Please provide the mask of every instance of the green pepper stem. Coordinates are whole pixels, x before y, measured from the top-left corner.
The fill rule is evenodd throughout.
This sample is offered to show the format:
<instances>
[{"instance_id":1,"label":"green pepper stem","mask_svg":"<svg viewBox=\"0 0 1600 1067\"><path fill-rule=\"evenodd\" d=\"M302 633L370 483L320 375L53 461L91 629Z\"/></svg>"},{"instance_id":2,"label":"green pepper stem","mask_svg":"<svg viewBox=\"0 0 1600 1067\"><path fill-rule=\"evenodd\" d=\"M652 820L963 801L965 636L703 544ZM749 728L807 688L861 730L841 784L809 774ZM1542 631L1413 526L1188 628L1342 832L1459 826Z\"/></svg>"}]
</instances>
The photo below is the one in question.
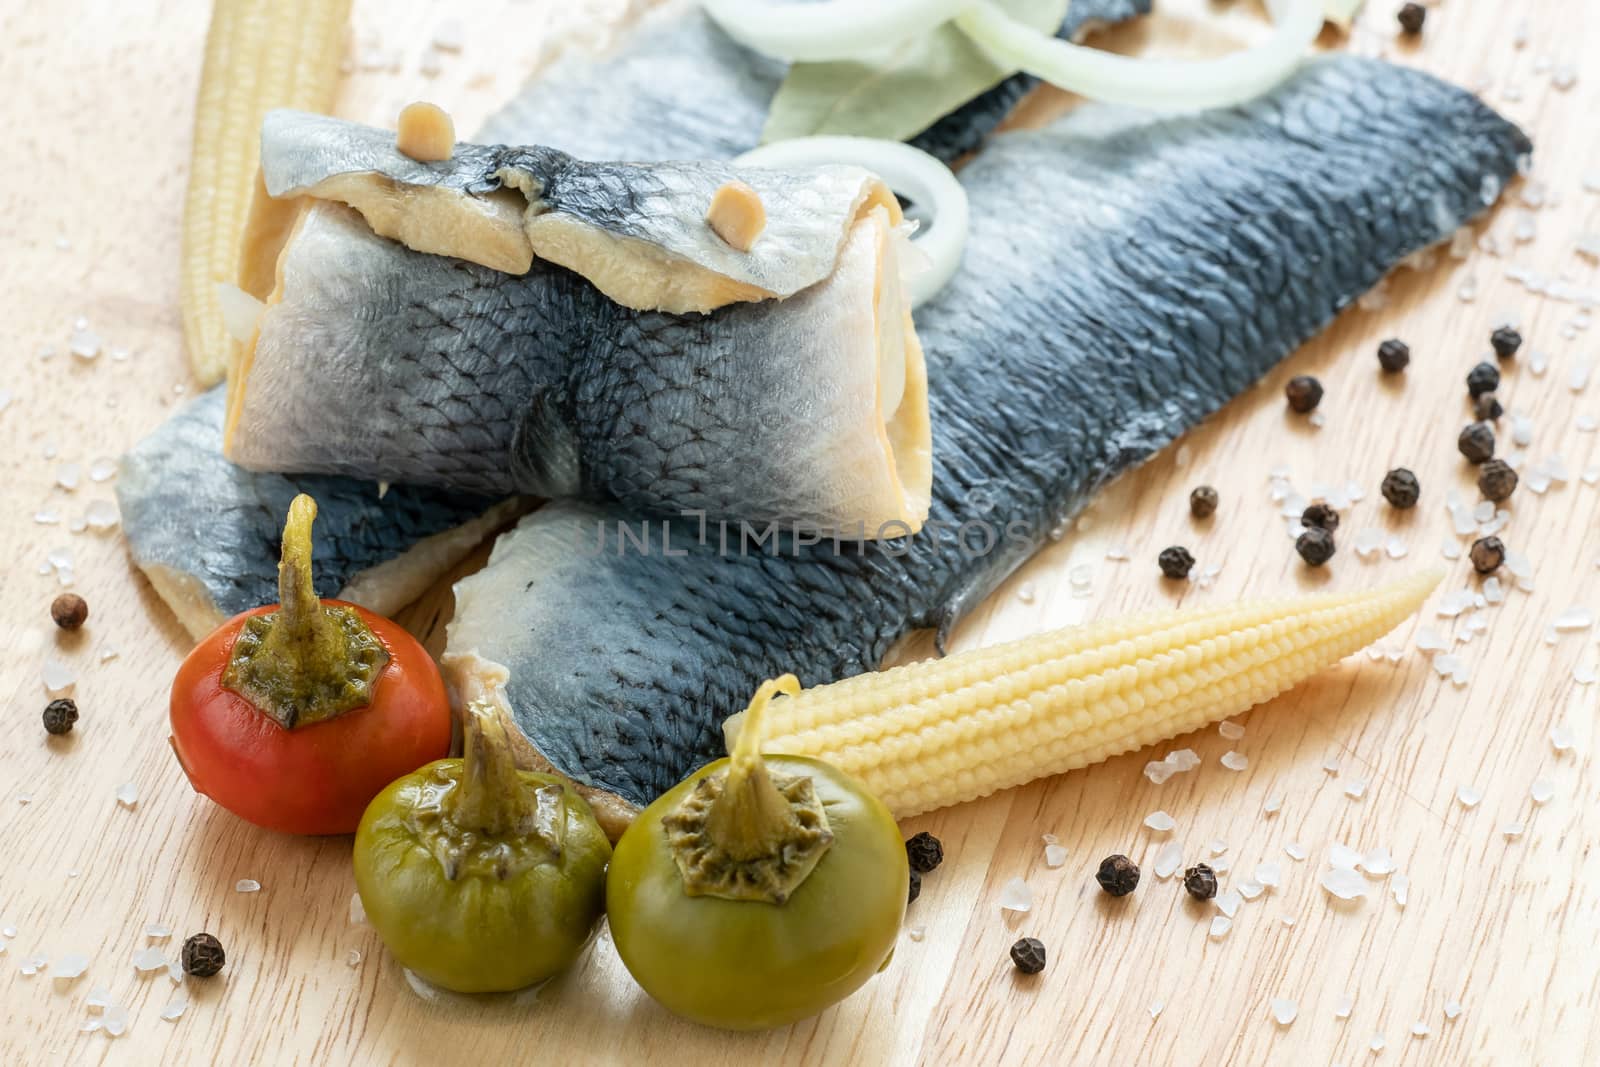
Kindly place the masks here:
<instances>
[{"instance_id":1,"label":"green pepper stem","mask_svg":"<svg viewBox=\"0 0 1600 1067\"><path fill-rule=\"evenodd\" d=\"M706 835L731 858L742 861L773 854L794 829L795 817L791 803L772 781L760 752L766 708L776 694L798 695L801 687L793 673L763 683L749 704L732 754L723 789L706 814Z\"/></svg>"},{"instance_id":2,"label":"green pepper stem","mask_svg":"<svg viewBox=\"0 0 1600 1067\"><path fill-rule=\"evenodd\" d=\"M504 720L497 702L490 697L480 697L467 702L463 717L463 765L460 794L452 819L460 828L476 830L491 836L522 835L530 833L535 821L535 799L516 766Z\"/></svg>"}]
</instances>

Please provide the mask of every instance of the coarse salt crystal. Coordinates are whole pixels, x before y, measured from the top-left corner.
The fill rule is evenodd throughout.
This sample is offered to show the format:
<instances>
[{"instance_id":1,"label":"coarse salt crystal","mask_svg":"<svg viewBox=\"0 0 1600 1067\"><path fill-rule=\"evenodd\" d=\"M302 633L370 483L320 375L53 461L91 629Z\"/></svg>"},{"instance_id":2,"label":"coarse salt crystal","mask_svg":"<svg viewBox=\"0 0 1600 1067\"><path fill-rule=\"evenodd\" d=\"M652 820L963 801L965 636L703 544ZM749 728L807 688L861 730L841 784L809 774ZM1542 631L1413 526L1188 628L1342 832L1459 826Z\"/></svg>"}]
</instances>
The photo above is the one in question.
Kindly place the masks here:
<instances>
[{"instance_id":1,"label":"coarse salt crystal","mask_svg":"<svg viewBox=\"0 0 1600 1067\"><path fill-rule=\"evenodd\" d=\"M1504 601L1504 589L1498 578L1491 576L1483 582L1483 596L1488 604L1498 604Z\"/></svg>"},{"instance_id":2,"label":"coarse salt crystal","mask_svg":"<svg viewBox=\"0 0 1600 1067\"><path fill-rule=\"evenodd\" d=\"M160 1016L164 1021L175 1021L183 1015L188 1005L188 997L186 992L180 989L176 992L162 1009Z\"/></svg>"},{"instance_id":3,"label":"coarse salt crystal","mask_svg":"<svg viewBox=\"0 0 1600 1067\"><path fill-rule=\"evenodd\" d=\"M1364 897L1367 892L1367 886L1362 876L1353 870L1340 867L1336 867L1322 874L1320 884L1331 895L1338 899L1347 901Z\"/></svg>"},{"instance_id":4,"label":"coarse salt crystal","mask_svg":"<svg viewBox=\"0 0 1600 1067\"><path fill-rule=\"evenodd\" d=\"M92 460L88 473L91 480L95 482L104 482L115 476L118 470L117 462L110 458L103 457Z\"/></svg>"},{"instance_id":5,"label":"coarse salt crystal","mask_svg":"<svg viewBox=\"0 0 1600 1067\"><path fill-rule=\"evenodd\" d=\"M1570 64L1563 64L1555 67L1551 75L1552 85L1559 91L1567 91L1575 85L1578 76L1576 68Z\"/></svg>"},{"instance_id":6,"label":"coarse salt crystal","mask_svg":"<svg viewBox=\"0 0 1600 1067\"><path fill-rule=\"evenodd\" d=\"M1227 873L1231 868L1231 858L1223 856L1221 857L1215 857L1210 860L1210 865L1215 873L1220 876Z\"/></svg>"},{"instance_id":7,"label":"coarse salt crystal","mask_svg":"<svg viewBox=\"0 0 1600 1067\"><path fill-rule=\"evenodd\" d=\"M1214 897L1214 904L1219 911L1231 919L1235 916L1243 901L1242 895L1236 889L1230 889Z\"/></svg>"},{"instance_id":8,"label":"coarse salt crystal","mask_svg":"<svg viewBox=\"0 0 1600 1067\"><path fill-rule=\"evenodd\" d=\"M98 532L105 531L115 528L120 520L120 514L115 504L108 500L95 500L88 505L84 517L87 526Z\"/></svg>"},{"instance_id":9,"label":"coarse salt crystal","mask_svg":"<svg viewBox=\"0 0 1600 1067\"><path fill-rule=\"evenodd\" d=\"M1162 785L1179 771L1165 760L1161 761L1148 761L1144 769L1144 774L1153 784Z\"/></svg>"},{"instance_id":10,"label":"coarse salt crystal","mask_svg":"<svg viewBox=\"0 0 1600 1067\"><path fill-rule=\"evenodd\" d=\"M1322 769L1329 774L1338 775L1340 768L1340 763L1337 756L1331 755L1326 757L1322 763Z\"/></svg>"},{"instance_id":11,"label":"coarse salt crystal","mask_svg":"<svg viewBox=\"0 0 1600 1067\"><path fill-rule=\"evenodd\" d=\"M144 928L144 935L152 939L164 939L170 937L172 933L172 928L166 924L160 923L149 923Z\"/></svg>"},{"instance_id":12,"label":"coarse salt crystal","mask_svg":"<svg viewBox=\"0 0 1600 1067\"><path fill-rule=\"evenodd\" d=\"M1408 876L1396 873L1390 881L1390 888L1394 901L1399 907L1403 908L1407 905L1410 880Z\"/></svg>"},{"instance_id":13,"label":"coarse salt crystal","mask_svg":"<svg viewBox=\"0 0 1600 1067\"><path fill-rule=\"evenodd\" d=\"M1032 582L1024 582L1019 588L1017 592L1017 597L1019 601L1025 604L1030 604L1034 602L1035 598L1035 588Z\"/></svg>"},{"instance_id":14,"label":"coarse salt crystal","mask_svg":"<svg viewBox=\"0 0 1600 1067\"><path fill-rule=\"evenodd\" d=\"M1369 784L1369 780L1364 778L1355 778L1347 780L1344 789L1345 796L1359 800L1364 796Z\"/></svg>"},{"instance_id":15,"label":"coarse salt crystal","mask_svg":"<svg viewBox=\"0 0 1600 1067\"><path fill-rule=\"evenodd\" d=\"M115 790L115 798L120 805L129 809L134 808L138 802L138 790L135 783L129 782L121 785Z\"/></svg>"},{"instance_id":16,"label":"coarse salt crystal","mask_svg":"<svg viewBox=\"0 0 1600 1067\"><path fill-rule=\"evenodd\" d=\"M1165 1007L1165 1000L1159 998L1154 1000L1149 1004L1148 1009L1149 1016L1153 1020L1157 1019Z\"/></svg>"},{"instance_id":17,"label":"coarse salt crystal","mask_svg":"<svg viewBox=\"0 0 1600 1067\"><path fill-rule=\"evenodd\" d=\"M1229 720L1224 720L1218 723L1218 734L1226 740L1239 740L1245 736L1245 727Z\"/></svg>"},{"instance_id":18,"label":"coarse salt crystal","mask_svg":"<svg viewBox=\"0 0 1600 1067\"><path fill-rule=\"evenodd\" d=\"M89 958L86 954L70 953L61 957L55 964L51 971L52 977L58 981L70 981L83 975L88 968Z\"/></svg>"},{"instance_id":19,"label":"coarse salt crystal","mask_svg":"<svg viewBox=\"0 0 1600 1067\"><path fill-rule=\"evenodd\" d=\"M1382 1034L1374 1034L1369 1042L1369 1049L1374 1052L1380 1052L1386 1045L1386 1040Z\"/></svg>"},{"instance_id":20,"label":"coarse salt crystal","mask_svg":"<svg viewBox=\"0 0 1600 1067\"><path fill-rule=\"evenodd\" d=\"M363 957L361 951L352 948L346 955L346 965L352 968L359 966ZM913 940L918 941L922 939L924 928L919 926L907 931Z\"/></svg>"},{"instance_id":21,"label":"coarse salt crystal","mask_svg":"<svg viewBox=\"0 0 1600 1067\"><path fill-rule=\"evenodd\" d=\"M1044 851L1044 862L1049 869L1058 869L1064 865L1067 859L1067 849L1059 844L1046 844Z\"/></svg>"},{"instance_id":22,"label":"coarse salt crystal","mask_svg":"<svg viewBox=\"0 0 1600 1067\"><path fill-rule=\"evenodd\" d=\"M53 658L47 658L42 668L41 677L45 690L52 696L68 692L76 685L76 675L68 666Z\"/></svg>"},{"instance_id":23,"label":"coarse salt crystal","mask_svg":"<svg viewBox=\"0 0 1600 1067\"><path fill-rule=\"evenodd\" d=\"M1338 998L1335 1005L1334 1014L1337 1019L1345 1019L1349 1017L1353 1008L1354 999L1348 995L1343 995Z\"/></svg>"},{"instance_id":24,"label":"coarse salt crystal","mask_svg":"<svg viewBox=\"0 0 1600 1067\"><path fill-rule=\"evenodd\" d=\"M1501 829L1502 834L1508 838L1513 838L1520 837L1525 831L1526 827L1524 823L1520 821L1512 821L1502 824Z\"/></svg>"},{"instance_id":25,"label":"coarse salt crystal","mask_svg":"<svg viewBox=\"0 0 1600 1067\"><path fill-rule=\"evenodd\" d=\"M1248 758L1237 751L1229 750L1220 758L1220 762L1223 767L1236 772L1245 770L1248 766Z\"/></svg>"},{"instance_id":26,"label":"coarse salt crystal","mask_svg":"<svg viewBox=\"0 0 1600 1067\"><path fill-rule=\"evenodd\" d=\"M1254 880L1264 887L1271 888L1278 887L1281 883L1282 870L1279 864L1271 861L1266 861L1257 865L1254 874Z\"/></svg>"},{"instance_id":27,"label":"coarse salt crystal","mask_svg":"<svg viewBox=\"0 0 1600 1067\"><path fill-rule=\"evenodd\" d=\"M1409 550L1405 541L1397 535L1391 535L1385 542L1385 552L1391 559L1400 559L1405 557Z\"/></svg>"},{"instance_id":28,"label":"coarse salt crystal","mask_svg":"<svg viewBox=\"0 0 1600 1067\"><path fill-rule=\"evenodd\" d=\"M1460 558L1461 554L1461 549L1459 543L1447 536L1441 539L1441 553L1446 560L1456 560Z\"/></svg>"},{"instance_id":29,"label":"coarse salt crystal","mask_svg":"<svg viewBox=\"0 0 1600 1067\"><path fill-rule=\"evenodd\" d=\"M1557 616L1553 623L1554 628L1561 632L1568 632L1586 629L1592 626L1594 619L1593 614L1587 608L1580 606L1574 606L1567 609Z\"/></svg>"},{"instance_id":30,"label":"coarse salt crystal","mask_svg":"<svg viewBox=\"0 0 1600 1067\"><path fill-rule=\"evenodd\" d=\"M247 878L238 880L235 884L234 888L237 893L252 893L260 891L261 885L257 880Z\"/></svg>"},{"instance_id":31,"label":"coarse salt crystal","mask_svg":"<svg viewBox=\"0 0 1600 1067\"><path fill-rule=\"evenodd\" d=\"M1270 1003L1271 1013L1276 1023L1282 1026L1287 1026L1293 1023L1298 1013L1297 1003L1293 1000L1284 998L1273 998Z\"/></svg>"},{"instance_id":32,"label":"coarse salt crystal","mask_svg":"<svg viewBox=\"0 0 1600 1067\"><path fill-rule=\"evenodd\" d=\"M1420 651L1427 652L1445 651L1449 646L1449 642L1437 631L1430 627L1423 627L1418 630L1415 641L1416 648Z\"/></svg>"},{"instance_id":33,"label":"coarse salt crystal","mask_svg":"<svg viewBox=\"0 0 1600 1067\"><path fill-rule=\"evenodd\" d=\"M1200 758L1192 749L1184 748L1168 753L1164 760L1181 772L1189 771L1199 766L1201 762Z\"/></svg>"},{"instance_id":34,"label":"coarse salt crystal","mask_svg":"<svg viewBox=\"0 0 1600 1067\"><path fill-rule=\"evenodd\" d=\"M1481 800L1483 795L1481 790L1471 785L1459 785L1456 792L1456 798L1462 807L1470 809L1476 806Z\"/></svg>"},{"instance_id":35,"label":"coarse salt crystal","mask_svg":"<svg viewBox=\"0 0 1600 1067\"><path fill-rule=\"evenodd\" d=\"M1395 864L1392 857L1388 851L1381 847L1375 847L1367 852L1360 861L1361 868L1369 875L1377 877L1383 877L1395 871Z\"/></svg>"},{"instance_id":36,"label":"coarse salt crystal","mask_svg":"<svg viewBox=\"0 0 1600 1067\"><path fill-rule=\"evenodd\" d=\"M1564 753L1572 749L1575 744L1575 736L1571 728L1563 724L1559 724L1551 728L1549 737L1553 749L1559 754Z\"/></svg>"},{"instance_id":37,"label":"coarse salt crystal","mask_svg":"<svg viewBox=\"0 0 1600 1067\"><path fill-rule=\"evenodd\" d=\"M1118 562L1127 562L1131 557L1131 551L1124 545L1117 545L1106 548L1105 558L1109 561Z\"/></svg>"},{"instance_id":38,"label":"coarse salt crystal","mask_svg":"<svg viewBox=\"0 0 1600 1067\"><path fill-rule=\"evenodd\" d=\"M1164 880L1171 877L1179 868L1182 864L1182 847L1177 841L1169 841L1164 844L1157 854L1153 863L1154 872L1157 877Z\"/></svg>"},{"instance_id":39,"label":"coarse salt crystal","mask_svg":"<svg viewBox=\"0 0 1600 1067\"><path fill-rule=\"evenodd\" d=\"M76 463L65 463L58 466L56 472L56 485L68 491L75 491L81 482L82 472L81 466Z\"/></svg>"},{"instance_id":40,"label":"coarse salt crystal","mask_svg":"<svg viewBox=\"0 0 1600 1067\"><path fill-rule=\"evenodd\" d=\"M1548 779L1541 778L1534 781L1530 787L1530 797L1534 804L1542 806L1547 803L1555 796L1555 784Z\"/></svg>"},{"instance_id":41,"label":"coarse salt crystal","mask_svg":"<svg viewBox=\"0 0 1600 1067\"><path fill-rule=\"evenodd\" d=\"M1013 877L1003 886L999 896L999 905L1002 910L1020 912L1029 912L1032 904L1032 890L1021 877Z\"/></svg>"},{"instance_id":42,"label":"coarse salt crystal","mask_svg":"<svg viewBox=\"0 0 1600 1067\"><path fill-rule=\"evenodd\" d=\"M1452 1020L1458 1017L1462 1013L1463 1009L1459 1001L1451 999L1445 1002L1443 1006L1443 1013L1448 1020Z\"/></svg>"},{"instance_id":43,"label":"coarse salt crystal","mask_svg":"<svg viewBox=\"0 0 1600 1067\"><path fill-rule=\"evenodd\" d=\"M1597 680L1596 670L1592 665L1586 664L1580 664L1574 667L1572 674L1573 680L1580 685L1591 685Z\"/></svg>"},{"instance_id":44,"label":"coarse salt crystal","mask_svg":"<svg viewBox=\"0 0 1600 1067\"><path fill-rule=\"evenodd\" d=\"M1419 1020L1412 1025L1411 1030L1412 1035L1419 1038L1428 1036L1431 1032L1427 1024Z\"/></svg>"},{"instance_id":45,"label":"coarse salt crystal","mask_svg":"<svg viewBox=\"0 0 1600 1067\"><path fill-rule=\"evenodd\" d=\"M1211 920L1209 930L1209 936L1214 939L1220 939L1228 933L1232 925L1232 920L1224 915L1215 915Z\"/></svg>"},{"instance_id":46,"label":"coarse salt crystal","mask_svg":"<svg viewBox=\"0 0 1600 1067\"><path fill-rule=\"evenodd\" d=\"M1264 887L1258 882L1252 879L1246 879L1238 885L1237 891L1242 898L1247 901L1253 901L1264 892Z\"/></svg>"},{"instance_id":47,"label":"coarse salt crystal","mask_svg":"<svg viewBox=\"0 0 1600 1067\"><path fill-rule=\"evenodd\" d=\"M69 350L74 356L86 361L92 361L100 355L103 343L100 337L92 331L85 328L74 329L69 341Z\"/></svg>"},{"instance_id":48,"label":"coarse salt crystal","mask_svg":"<svg viewBox=\"0 0 1600 1067\"><path fill-rule=\"evenodd\" d=\"M1175 827L1175 821L1167 812L1158 810L1148 815L1143 821L1144 825L1155 832L1162 833L1170 832Z\"/></svg>"},{"instance_id":49,"label":"coarse salt crystal","mask_svg":"<svg viewBox=\"0 0 1600 1067\"><path fill-rule=\"evenodd\" d=\"M1373 555L1382 548L1385 537L1383 531L1370 528L1362 530L1355 538L1353 547L1358 556L1363 558Z\"/></svg>"},{"instance_id":50,"label":"coarse salt crystal","mask_svg":"<svg viewBox=\"0 0 1600 1067\"><path fill-rule=\"evenodd\" d=\"M1263 805L1263 810L1266 815L1270 816L1275 814L1281 810L1284 800L1284 795L1281 793L1276 793L1268 796Z\"/></svg>"},{"instance_id":51,"label":"coarse salt crystal","mask_svg":"<svg viewBox=\"0 0 1600 1067\"><path fill-rule=\"evenodd\" d=\"M1298 861L1302 861L1306 859L1307 853L1303 846L1297 842L1290 842L1284 846L1284 851L1292 859Z\"/></svg>"},{"instance_id":52,"label":"coarse salt crystal","mask_svg":"<svg viewBox=\"0 0 1600 1067\"><path fill-rule=\"evenodd\" d=\"M133 956L132 962L135 970L142 974L167 969L169 962L162 949L154 946L150 946L142 949Z\"/></svg>"},{"instance_id":53,"label":"coarse salt crystal","mask_svg":"<svg viewBox=\"0 0 1600 1067\"><path fill-rule=\"evenodd\" d=\"M1362 859L1362 855L1356 850L1341 843L1335 843L1330 848L1328 858L1329 864L1336 868L1353 870L1358 867Z\"/></svg>"}]
</instances>

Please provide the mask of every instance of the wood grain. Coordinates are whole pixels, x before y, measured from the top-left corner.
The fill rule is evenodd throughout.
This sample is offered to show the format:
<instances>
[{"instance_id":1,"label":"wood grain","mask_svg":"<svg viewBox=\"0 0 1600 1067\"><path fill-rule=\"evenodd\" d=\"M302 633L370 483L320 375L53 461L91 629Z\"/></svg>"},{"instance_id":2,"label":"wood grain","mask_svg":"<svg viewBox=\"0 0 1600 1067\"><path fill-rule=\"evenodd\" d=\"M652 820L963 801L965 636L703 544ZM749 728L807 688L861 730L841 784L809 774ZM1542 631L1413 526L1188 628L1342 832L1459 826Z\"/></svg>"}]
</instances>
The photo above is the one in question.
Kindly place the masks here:
<instances>
[{"instance_id":1,"label":"wood grain","mask_svg":"<svg viewBox=\"0 0 1600 1067\"><path fill-rule=\"evenodd\" d=\"M5 510L0 515L0 691L8 702L0 744L0 925L18 928L0 957L0 1063L350 1062L815 1063L1368 1062L1372 1035L1385 1037L1384 1064L1559 1064L1600 1063L1600 974L1592 964L1600 901L1592 758L1600 687L1575 685L1572 667L1597 662L1594 631L1544 640L1546 625L1569 604L1600 606L1600 491L1576 478L1600 453L1574 418L1600 414L1600 386L1570 391L1569 368L1596 353L1594 333L1561 334L1577 307L1530 295L1504 278L1511 262L1600 288L1596 264L1573 255L1576 234L1600 229L1600 197L1582 192L1579 175L1600 170L1592 132L1600 79L1579 60L1600 46L1600 9L1585 0L1525 4L1531 40L1515 49L1511 8L1444 0L1418 46L1394 43L1391 0L1373 0L1352 43L1473 86L1531 130L1540 146L1534 177L1560 199L1536 213L1537 238L1513 242L1514 206L1477 227L1504 250L1396 274L1381 310L1353 310L1257 389L1102 497L1086 518L999 591L958 635L964 646L1132 610L1321 586L1363 587L1440 557L1447 489L1473 494L1452 442L1466 415L1461 381L1502 312L1517 314L1529 341L1501 396L1535 425L1530 460L1561 452L1575 477L1542 496L1520 489L1505 540L1533 560L1535 588L1485 612L1491 628L1460 649L1473 679L1457 689L1411 650L1395 665L1359 657L1242 720L1249 733L1233 746L1212 731L908 824L944 838L948 861L927 880L891 969L834 1011L784 1032L729 1036L678 1023L638 993L603 935L578 968L535 994L475 999L418 996L366 926L349 922L348 839L298 840L257 832L190 793L165 745L165 686L187 645L177 624L130 567L117 535L73 534L65 523L111 487L53 488L56 464L116 455L164 419L187 387L175 301L177 238L192 106L207 12L204 0L37 2L0 3L0 116L13 150L0 178L7 255L0 257L0 345L12 402L0 415ZM563 32L622 19L626 3L480 2L464 13L468 47L428 80L417 63L445 8L415 0L361 0L349 52L358 66L395 61L398 71L357 69L345 80L341 113L383 123L418 95L444 102L466 130L514 90ZM1157 807L1172 813L1188 861L1224 841L1234 884L1267 859L1283 866L1283 886L1242 907L1225 939L1207 937L1209 913L1148 872L1159 842L1140 822ZM1267 492L1269 468L1290 466L1297 488L1355 481L1368 495L1344 516L1340 553L1324 575L1300 567ZM227 944L229 964L175 1023L158 1018L173 985L136 976L130 962L152 920L186 933L211 929ZM1358 906L1334 908L1316 882L1332 843L1389 848L1413 884L1404 910L1381 883ZM51 656L75 667L83 719L72 737L48 741L39 726L42 663ZM68 547L92 620L75 638L56 634L47 615L56 579L35 573L49 551ZM1223 568L1209 588L1163 584L1153 558L1174 541ZM1121 903L1100 896L1091 879L1098 858L1123 850L1145 866L1147 883ZM1317 373L1328 387L1321 430L1285 414L1280 387L1291 373ZM124 1037L77 1033L89 989L103 984L132 1014ZM1403 463L1419 473L1425 501L1407 516L1386 510L1375 493L1385 469ZM1174 51L1186 24L1169 16L1114 37L1117 48ZM90 972L72 983L19 973L25 956L90 953ZM85 364L65 352L76 316L131 356ZM1139 773L1146 759L1192 745L1205 764L1157 788ZM1051 965L1035 979L1016 975L1005 952L1024 933L1046 941ZM1359 561L1350 545L1366 526L1398 534L1408 558ZM1404 377L1381 378L1372 351L1388 335L1409 340L1415 360ZM1240 26L1240 7L1162 0L1165 10L1205 16L1224 35ZM1187 517L1186 491L1203 481L1219 487L1223 507L1204 528ZM1034 888L1033 911L1006 919L996 905L1001 885L1019 875ZM408 617L435 633L450 603L440 592ZM1045 868L1040 834L1056 833L1070 857L1058 871ZM1295 998L1300 1017L1286 1029L1269 1018L1270 997ZM1545 60L1584 72L1568 92L1553 88ZM1576 751L1557 756L1547 735L1560 722L1576 733ZM1527 793L1539 776L1555 782L1556 798L1536 810ZM1481 787L1483 802L1468 811L1454 797L1458 784ZM1228 746L1250 757L1242 774L1217 765ZM1088 567L1090 596L1074 596L1069 569ZM1034 119L1067 106L1059 95L1030 105ZM132 811L112 795L123 781L140 790ZM1551 355L1543 378L1528 370L1532 348ZM238 878L259 878L260 894L235 893ZM1356 998L1348 1021L1333 1016L1344 994ZM1499 830L1510 819L1528 823L1515 841ZM1454 1022L1441 1013L1449 997L1466 1006ZM1456 295L1469 276L1478 284L1474 303ZM36 524L39 509L60 512L63 524ZM1282 793L1282 811L1267 818L1264 798ZM1344 791L1357 778L1371 782L1359 801ZM1311 854L1297 863L1282 851L1292 841ZM1471 584L1460 560L1446 586ZM1413 625L1387 642L1409 649Z\"/></svg>"}]
</instances>

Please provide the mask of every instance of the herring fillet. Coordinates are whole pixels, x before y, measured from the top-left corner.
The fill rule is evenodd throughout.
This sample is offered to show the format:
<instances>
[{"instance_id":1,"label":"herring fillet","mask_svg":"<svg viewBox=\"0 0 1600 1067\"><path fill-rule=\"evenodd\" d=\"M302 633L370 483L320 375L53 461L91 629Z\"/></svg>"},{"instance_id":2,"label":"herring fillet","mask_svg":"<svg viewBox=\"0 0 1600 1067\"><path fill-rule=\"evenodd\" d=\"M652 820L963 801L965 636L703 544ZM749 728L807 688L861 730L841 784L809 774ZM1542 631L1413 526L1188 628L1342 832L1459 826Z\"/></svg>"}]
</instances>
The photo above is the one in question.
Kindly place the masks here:
<instances>
[{"instance_id":1,"label":"herring fillet","mask_svg":"<svg viewBox=\"0 0 1600 1067\"><path fill-rule=\"evenodd\" d=\"M607 55L596 58L572 51L562 56L489 120L479 139L512 143L539 138L576 155L646 159L731 156L755 145L768 103L783 73L783 65L739 48L717 30L697 7L678 6L648 15ZM223 393L218 389L178 411L133 450L125 461L137 475L120 479L118 496L130 551L162 597L196 638L235 611L274 601L277 542L287 501L294 495L279 474L246 472L220 458ZM341 539L330 555L318 544L324 567L338 555L337 573L319 570L319 590L333 589L379 612L391 612L417 595L511 513L504 503L491 515L466 494L420 493L415 500L436 502L387 530L365 527L377 489L369 480L324 475L313 479L318 489L320 528L364 530L364 536ZM942 120L940 125L979 140L1004 114L977 101ZM1067 23L1083 12L1109 12L1128 0L1074 0ZM560 449L542 449L541 462L559 466Z\"/></svg>"},{"instance_id":2,"label":"herring fillet","mask_svg":"<svg viewBox=\"0 0 1600 1067\"><path fill-rule=\"evenodd\" d=\"M618 549L617 523L640 535L638 519L621 510L566 502L549 505L500 538L486 569L458 583L446 659L477 657L509 668L508 696L521 731L558 771L642 805L720 751L720 726L766 678L792 670L807 687L875 668L894 641L915 627L949 628L1097 490L1237 395L1410 253L1442 239L1485 208L1531 146L1520 131L1468 94L1421 73L1373 60L1335 55L1313 61L1271 95L1236 108L1170 119L1088 106L1049 130L1001 135L962 172L974 207L964 269L917 317L927 353L935 444L934 500L928 529L902 546L832 547L721 553L716 531L701 545L691 525L651 525L651 550ZM992 550L967 557L957 543L964 522L971 551L982 528L997 535Z\"/></svg>"},{"instance_id":3,"label":"herring fillet","mask_svg":"<svg viewBox=\"0 0 1600 1067\"><path fill-rule=\"evenodd\" d=\"M391 614L420 595L435 578L466 556L485 537L515 516L515 504L432 490L394 486L381 495L377 483L329 477L252 474L230 464L220 452L225 391L219 386L186 405L122 458L116 493L131 556L196 640L233 614L277 600L278 539L289 502L302 491L319 500L320 517L313 535L315 580L323 595L351 600L381 614Z\"/></svg>"}]
</instances>

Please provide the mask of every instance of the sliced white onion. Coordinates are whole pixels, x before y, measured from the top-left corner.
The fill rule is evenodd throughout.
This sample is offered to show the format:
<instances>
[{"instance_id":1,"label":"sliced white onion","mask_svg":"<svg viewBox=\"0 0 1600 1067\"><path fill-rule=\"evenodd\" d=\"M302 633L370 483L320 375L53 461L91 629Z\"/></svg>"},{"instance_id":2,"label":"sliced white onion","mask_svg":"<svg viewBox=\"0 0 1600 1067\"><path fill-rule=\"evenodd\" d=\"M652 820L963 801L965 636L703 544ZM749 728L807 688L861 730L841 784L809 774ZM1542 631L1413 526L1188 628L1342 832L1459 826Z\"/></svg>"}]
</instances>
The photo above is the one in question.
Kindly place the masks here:
<instances>
[{"instance_id":1,"label":"sliced white onion","mask_svg":"<svg viewBox=\"0 0 1600 1067\"><path fill-rule=\"evenodd\" d=\"M957 271L968 235L969 209L966 193L949 167L927 153L900 142L852 136L812 136L776 142L743 154L734 160L737 165L771 168L787 168L843 163L864 167L879 175L892 189L914 202L932 221L914 237L915 247L926 259L904 282L913 306L919 306L944 287Z\"/></svg>"},{"instance_id":2,"label":"sliced white onion","mask_svg":"<svg viewBox=\"0 0 1600 1067\"><path fill-rule=\"evenodd\" d=\"M793 61L819 62L853 58L928 32L971 6L973 0L822 0L810 3L786 3L769 0L702 0L705 10L731 38L763 54Z\"/></svg>"},{"instance_id":3,"label":"sliced white onion","mask_svg":"<svg viewBox=\"0 0 1600 1067\"><path fill-rule=\"evenodd\" d=\"M1162 110L1189 110L1238 104L1269 90L1293 73L1323 24L1324 0L1270 0L1268 6L1276 19L1272 36L1261 45L1221 57L1203 60L1158 60L1131 58L1077 45L1039 32L1009 16L989 0L978 0L956 18L956 24L998 62L1021 69L1054 85L1094 99Z\"/></svg>"}]
</instances>

